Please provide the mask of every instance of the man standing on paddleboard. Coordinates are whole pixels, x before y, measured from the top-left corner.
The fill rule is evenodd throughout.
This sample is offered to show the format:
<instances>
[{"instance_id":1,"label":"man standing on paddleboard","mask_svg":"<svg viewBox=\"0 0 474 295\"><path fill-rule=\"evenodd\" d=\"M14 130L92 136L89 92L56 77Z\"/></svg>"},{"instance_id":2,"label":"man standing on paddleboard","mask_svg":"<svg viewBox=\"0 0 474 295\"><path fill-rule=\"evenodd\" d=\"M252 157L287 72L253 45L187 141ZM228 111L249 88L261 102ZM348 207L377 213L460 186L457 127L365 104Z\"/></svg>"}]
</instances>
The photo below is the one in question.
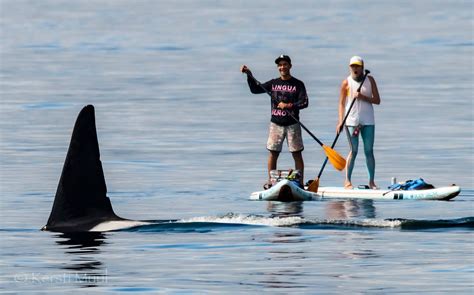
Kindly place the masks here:
<instances>
[{"instance_id":1,"label":"man standing on paddleboard","mask_svg":"<svg viewBox=\"0 0 474 295\"><path fill-rule=\"evenodd\" d=\"M241 65L241 72L247 74L247 79L250 90L253 94L258 94L268 92L271 96L271 120L269 128L269 134L267 142L267 149L269 150L268 165L268 180L264 186L265 190L271 187L271 181L270 170L277 170L277 161L282 148L283 143L286 137L289 150L292 154L295 164L295 168L301 172L300 182L303 184L304 172L304 163L302 153L304 148L303 143L300 124L292 118L292 115L299 120L299 110L306 108L308 105L308 98L305 87L303 82L291 76L290 71L292 65L290 57L286 55L281 55L275 60L280 76L281 77L260 84L253 77L249 68L245 65Z\"/></svg>"},{"instance_id":2,"label":"man standing on paddleboard","mask_svg":"<svg viewBox=\"0 0 474 295\"><path fill-rule=\"evenodd\" d=\"M350 151L346 163L346 174L344 187L351 190L353 187L351 180L354 165L358 150L359 138L359 133L363 141L369 180L369 188L376 189L377 187L374 181L375 171L375 161L373 149L375 134L374 104L380 105L380 98L375 79L369 75L364 81L364 62L362 58L358 56L353 56L350 60L349 66L350 70L350 75L342 81L339 98L339 117L338 124L336 129L337 133L341 132L343 127L342 124L344 118L348 111L350 111L345 124L345 128L350 147ZM354 99L356 100L350 109L350 107ZM360 85L362 81L362 86L358 92Z\"/></svg>"}]
</instances>

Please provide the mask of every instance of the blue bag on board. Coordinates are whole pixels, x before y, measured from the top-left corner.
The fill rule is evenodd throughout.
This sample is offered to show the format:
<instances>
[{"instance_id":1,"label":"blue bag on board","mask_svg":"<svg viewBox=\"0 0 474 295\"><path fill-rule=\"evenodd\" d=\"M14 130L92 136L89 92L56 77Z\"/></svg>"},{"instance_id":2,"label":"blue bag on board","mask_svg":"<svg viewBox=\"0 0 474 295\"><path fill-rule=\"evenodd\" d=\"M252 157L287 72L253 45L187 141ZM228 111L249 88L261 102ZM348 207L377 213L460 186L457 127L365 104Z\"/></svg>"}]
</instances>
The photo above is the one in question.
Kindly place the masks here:
<instances>
[{"instance_id":1,"label":"blue bag on board","mask_svg":"<svg viewBox=\"0 0 474 295\"><path fill-rule=\"evenodd\" d=\"M388 187L390 190L417 190L430 189L434 188L434 186L425 182L422 178L417 178L419 179L412 180L408 180L403 183L397 183L392 185Z\"/></svg>"}]
</instances>

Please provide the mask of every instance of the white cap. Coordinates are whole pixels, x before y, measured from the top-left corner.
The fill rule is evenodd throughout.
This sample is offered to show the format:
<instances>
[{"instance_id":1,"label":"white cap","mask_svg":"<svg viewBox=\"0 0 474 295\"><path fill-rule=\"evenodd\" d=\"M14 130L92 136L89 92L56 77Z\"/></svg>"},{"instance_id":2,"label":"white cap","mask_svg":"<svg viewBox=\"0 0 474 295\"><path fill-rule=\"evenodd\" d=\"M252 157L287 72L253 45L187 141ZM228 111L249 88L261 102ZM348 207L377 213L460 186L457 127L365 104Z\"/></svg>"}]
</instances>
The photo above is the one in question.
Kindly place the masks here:
<instances>
[{"instance_id":1,"label":"white cap","mask_svg":"<svg viewBox=\"0 0 474 295\"><path fill-rule=\"evenodd\" d=\"M363 66L364 64L363 59L359 56L353 56L350 60L350 64L348 65L356 65Z\"/></svg>"}]
</instances>

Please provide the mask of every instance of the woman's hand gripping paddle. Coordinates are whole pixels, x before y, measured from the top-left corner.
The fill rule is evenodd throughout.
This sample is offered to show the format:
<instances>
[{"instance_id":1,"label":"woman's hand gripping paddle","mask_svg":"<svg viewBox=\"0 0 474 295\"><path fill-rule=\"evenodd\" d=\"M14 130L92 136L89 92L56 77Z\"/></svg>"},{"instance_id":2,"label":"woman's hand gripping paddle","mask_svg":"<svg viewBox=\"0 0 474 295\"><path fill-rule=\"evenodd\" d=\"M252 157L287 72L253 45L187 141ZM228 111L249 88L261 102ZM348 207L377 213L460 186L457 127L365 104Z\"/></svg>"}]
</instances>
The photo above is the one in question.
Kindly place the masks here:
<instances>
[{"instance_id":1,"label":"woman's hand gripping paddle","mask_svg":"<svg viewBox=\"0 0 474 295\"><path fill-rule=\"evenodd\" d=\"M326 155L326 159L329 159L330 163L334 166L334 168L340 171L344 169L346 164L346 160L338 153L332 148L329 147L323 144L314 134L310 132L308 128L301 123L291 112L288 112L291 117L297 122L298 122L303 129L319 144L320 144L324 151ZM254 78L251 72L247 71L246 74L271 97L271 92L264 88L262 84L257 80Z\"/></svg>"},{"instance_id":2,"label":"woman's hand gripping paddle","mask_svg":"<svg viewBox=\"0 0 474 295\"><path fill-rule=\"evenodd\" d=\"M317 193L319 186L319 180L326 165L329 157L326 157L326 158L321 168L317 177L309 185L307 190L312 192ZM353 99L348 111L345 116L341 125L343 127L349 114L356 100L357 99ZM358 92L360 92L362 86L367 76L370 72L369 70L365 70L365 74L364 75L361 83L357 91ZM342 130L338 132L331 146L333 149L335 145Z\"/></svg>"}]
</instances>

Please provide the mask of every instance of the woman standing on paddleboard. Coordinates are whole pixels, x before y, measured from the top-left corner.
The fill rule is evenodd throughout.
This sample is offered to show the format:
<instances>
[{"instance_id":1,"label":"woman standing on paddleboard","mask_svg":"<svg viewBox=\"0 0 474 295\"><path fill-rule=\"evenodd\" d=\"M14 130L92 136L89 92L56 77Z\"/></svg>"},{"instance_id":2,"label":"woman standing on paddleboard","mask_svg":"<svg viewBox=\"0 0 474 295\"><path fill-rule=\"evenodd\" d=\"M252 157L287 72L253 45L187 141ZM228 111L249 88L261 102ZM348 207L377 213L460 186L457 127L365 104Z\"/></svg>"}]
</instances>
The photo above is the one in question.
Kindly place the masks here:
<instances>
[{"instance_id":1,"label":"woman standing on paddleboard","mask_svg":"<svg viewBox=\"0 0 474 295\"><path fill-rule=\"evenodd\" d=\"M345 180L344 187L348 189L353 189L351 178L358 150L359 138L359 133L363 141L369 180L369 187L373 189L377 188L374 181L375 171L375 161L373 149L375 134L375 124L373 104L380 105L380 98L375 79L369 75L364 81L364 62L360 56L353 56L350 60L349 69L350 67L350 75L342 81L339 98L339 117L338 124L336 129L337 133L342 131L342 124L344 117L349 110L352 100L356 100L352 107L345 123L345 128L350 147L350 152L347 159ZM361 82L363 83L359 93L358 90Z\"/></svg>"}]
</instances>

